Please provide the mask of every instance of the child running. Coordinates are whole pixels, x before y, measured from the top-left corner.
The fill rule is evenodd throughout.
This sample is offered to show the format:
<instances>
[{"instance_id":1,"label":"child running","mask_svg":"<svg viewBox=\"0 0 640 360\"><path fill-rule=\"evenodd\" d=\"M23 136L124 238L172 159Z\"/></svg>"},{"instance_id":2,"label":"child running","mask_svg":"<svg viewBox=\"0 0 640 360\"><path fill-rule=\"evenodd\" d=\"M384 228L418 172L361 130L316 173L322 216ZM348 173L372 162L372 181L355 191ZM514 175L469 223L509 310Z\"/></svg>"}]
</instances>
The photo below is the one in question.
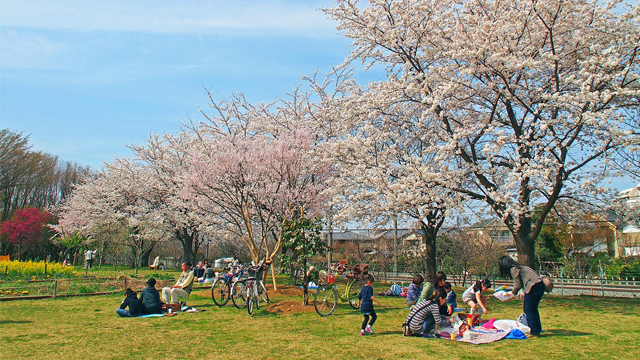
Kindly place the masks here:
<instances>
[{"instance_id":1,"label":"child running","mask_svg":"<svg viewBox=\"0 0 640 360\"><path fill-rule=\"evenodd\" d=\"M360 335L363 336L367 334L374 334L372 327L375 322L377 318L376 312L373 307L373 302L375 302L379 307L380 305L379 301L373 296L373 276L369 274L365 274L363 277L365 284L362 288L358 298L359 303L361 312L364 316L364 320L361 327Z\"/></svg>"},{"instance_id":2,"label":"child running","mask_svg":"<svg viewBox=\"0 0 640 360\"><path fill-rule=\"evenodd\" d=\"M491 283L489 279L485 279L481 281L479 279L474 285L470 287L464 292L461 299L471 307L470 315L476 314L478 310L478 306L481 307L484 314L488 314L488 311L486 307L487 302L483 295L483 293L491 287Z\"/></svg>"}]
</instances>

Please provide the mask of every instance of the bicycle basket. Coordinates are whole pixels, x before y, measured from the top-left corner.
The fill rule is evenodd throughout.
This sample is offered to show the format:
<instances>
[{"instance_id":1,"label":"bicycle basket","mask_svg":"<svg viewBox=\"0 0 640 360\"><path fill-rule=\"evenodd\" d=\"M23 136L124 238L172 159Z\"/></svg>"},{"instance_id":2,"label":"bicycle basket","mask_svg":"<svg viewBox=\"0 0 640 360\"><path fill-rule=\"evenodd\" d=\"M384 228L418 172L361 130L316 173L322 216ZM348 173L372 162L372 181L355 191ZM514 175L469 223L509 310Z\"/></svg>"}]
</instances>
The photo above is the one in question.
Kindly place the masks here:
<instances>
[{"instance_id":1,"label":"bicycle basket","mask_svg":"<svg viewBox=\"0 0 640 360\"><path fill-rule=\"evenodd\" d=\"M248 270L247 268L250 277L255 277L259 279L262 278L263 271L267 269L268 267L267 265L261 264L263 265L255 266L249 266Z\"/></svg>"}]
</instances>

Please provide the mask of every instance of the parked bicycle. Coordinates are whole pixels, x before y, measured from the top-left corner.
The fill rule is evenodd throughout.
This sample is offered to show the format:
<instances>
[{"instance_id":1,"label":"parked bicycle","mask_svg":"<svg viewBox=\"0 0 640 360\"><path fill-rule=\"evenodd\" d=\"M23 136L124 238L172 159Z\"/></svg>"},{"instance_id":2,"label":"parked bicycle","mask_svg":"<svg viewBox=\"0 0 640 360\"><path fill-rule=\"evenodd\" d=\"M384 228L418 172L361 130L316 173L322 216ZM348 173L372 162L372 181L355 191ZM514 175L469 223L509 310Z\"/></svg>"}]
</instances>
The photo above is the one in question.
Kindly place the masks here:
<instances>
[{"instance_id":1,"label":"parked bicycle","mask_svg":"<svg viewBox=\"0 0 640 360\"><path fill-rule=\"evenodd\" d=\"M212 284L211 293L212 298L215 304L220 307L226 305L229 300L231 296L231 285L235 279L239 279L243 276L244 272L243 268L240 266L231 266L228 273L224 274L222 277L218 277Z\"/></svg>"},{"instance_id":2,"label":"parked bicycle","mask_svg":"<svg viewBox=\"0 0 640 360\"><path fill-rule=\"evenodd\" d=\"M233 302L236 307L241 308L246 306L249 314L253 314L254 310L260 307L259 299L261 296L265 303L269 303L269 298L267 290L262 280L262 274L269 266L261 262L254 266L248 266L247 269L248 273L254 275L247 278L236 280L231 287L232 296L231 297Z\"/></svg>"},{"instance_id":3,"label":"parked bicycle","mask_svg":"<svg viewBox=\"0 0 640 360\"><path fill-rule=\"evenodd\" d=\"M354 310L359 308L358 296L360 289L362 275L368 272L368 265L358 265L354 268L353 273L345 275L347 282L343 294L340 293L336 284L336 280L339 275L347 271L347 265L345 260L338 264L332 264L332 273L322 270L319 274L318 287L314 296L314 306L317 314L324 317L331 315L334 311L337 305L339 299L349 304Z\"/></svg>"}]
</instances>

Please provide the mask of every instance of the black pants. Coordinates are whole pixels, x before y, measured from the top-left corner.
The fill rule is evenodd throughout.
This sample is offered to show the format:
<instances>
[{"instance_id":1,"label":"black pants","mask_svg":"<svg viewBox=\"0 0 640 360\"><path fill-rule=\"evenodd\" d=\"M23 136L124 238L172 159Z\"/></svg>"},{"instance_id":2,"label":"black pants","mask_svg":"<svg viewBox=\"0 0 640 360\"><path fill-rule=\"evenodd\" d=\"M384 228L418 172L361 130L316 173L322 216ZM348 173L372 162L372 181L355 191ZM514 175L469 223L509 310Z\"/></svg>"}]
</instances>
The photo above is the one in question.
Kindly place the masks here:
<instances>
[{"instance_id":1,"label":"black pants","mask_svg":"<svg viewBox=\"0 0 640 360\"><path fill-rule=\"evenodd\" d=\"M543 282L539 282L532 286L529 292L525 294L524 298L523 307L524 313L525 313L528 325L531 330L531 335L540 335L542 329L540 317L538 309L539 304L544 294L545 288Z\"/></svg>"},{"instance_id":2,"label":"black pants","mask_svg":"<svg viewBox=\"0 0 640 360\"><path fill-rule=\"evenodd\" d=\"M367 322L369 326L373 326L373 325L377 319L377 316L375 310L372 310L370 314L364 314L364 321L363 321L361 329L363 330L366 328L367 324ZM371 320L370 318L371 316Z\"/></svg>"}]
</instances>

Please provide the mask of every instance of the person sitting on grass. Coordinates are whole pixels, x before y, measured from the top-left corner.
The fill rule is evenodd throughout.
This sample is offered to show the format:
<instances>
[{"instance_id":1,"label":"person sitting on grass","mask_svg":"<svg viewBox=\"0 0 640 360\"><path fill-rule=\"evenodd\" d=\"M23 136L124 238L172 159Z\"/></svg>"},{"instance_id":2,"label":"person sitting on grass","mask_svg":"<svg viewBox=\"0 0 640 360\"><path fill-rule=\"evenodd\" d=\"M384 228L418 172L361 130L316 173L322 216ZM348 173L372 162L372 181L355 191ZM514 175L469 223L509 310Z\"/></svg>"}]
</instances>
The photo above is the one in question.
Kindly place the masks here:
<instances>
[{"instance_id":1,"label":"person sitting on grass","mask_svg":"<svg viewBox=\"0 0 640 360\"><path fill-rule=\"evenodd\" d=\"M159 293L155 287L157 281L153 278L149 278L146 283L148 285L142 291L140 295L140 301L142 306L142 310L143 314L162 314L162 303L160 299Z\"/></svg>"},{"instance_id":2,"label":"person sitting on grass","mask_svg":"<svg viewBox=\"0 0 640 360\"><path fill-rule=\"evenodd\" d=\"M446 281L446 274L442 271L438 271L435 275L432 282L425 284L420 295L417 302L419 303L425 300L433 299L437 292L437 290L443 287ZM445 316L453 314L453 307L449 304L446 303L440 307L440 311L441 315Z\"/></svg>"},{"instance_id":3,"label":"person sitting on grass","mask_svg":"<svg viewBox=\"0 0 640 360\"><path fill-rule=\"evenodd\" d=\"M182 273L174 286L168 287L164 287L162 290L162 297L165 302L169 302L169 299L172 304L178 304L178 297L188 297L192 289L194 280L194 275L193 271L190 271L191 263L186 261L181 264Z\"/></svg>"},{"instance_id":4,"label":"person sitting on grass","mask_svg":"<svg viewBox=\"0 0 640 360\"><path fill-rule=\"evenodd\" d=\"M127 288L125 292L125 298L122 302L120 306L115 312L122 317L133 317L138 316L142 314L142 308L140 302L137 297L137 295L131 288ZM128 306L129 310L125 310Z\"/></svg>"},{"instance_id":5,"label":"person sitting on grass","mask_svg":"<svg viewBox=\"0 0 640 360\"><path fill-rule=\"evenodd\" d=\"M446 298L447 294L444 288L440 288L436 291L436 295L431 299L423 300L414 306L407 317L406 320L413 334L420 335L424 337L435 337L431 333L435 328L435 324L444 327L451 325L454 321L449 317L443 316L440 312L440 307L444 306L446 302Z\"/></svg>"},{"instance_id":6,"label":"person sitting on grass","mask_svg":"<svg viewBox=\"0 0 640 360\"><path fill-rule=\"evenodd\" d=\"M414 277L412 282L409 287L407 291L407 306L411 307L416 304L419 297L422 291L422 285L425 279L421 275L417 274Z\"/></svg>"},{"instance_id":7,"label":"person sitting on grass","mask_svg":"<svg viewBox=\"0 0 640 360\"><path fill-rule=\"evenodd\" d=\"M488 314L488 311L486 307L487 303L486 299L484 298L483 293L491 287L491 283L489 279L485 279L483 280L479 280L465 291L462 296L462 300L466 303L471 307L470 314L473 315L479 312L478 307L481 307L481 313Z\"/></svg>"},{"instance_id":8,"label":"person sitting on grass","mask_svg":"<svg viewBox=\"0 0 640 360\"><path fill-rule=\"evenodd\" d=\"M446 301L452 308L454 312L457 311L457 299L456 301L457 296L453 290L451 285L449 282L445 282L444 287L445 291L447 291L447 296Z\"/></svg>"},{"instance_id":9,"label":"person sitting on grass","mask_svg":"<svg viewBox=\"0 0 640 360\"><path fill-rule=\"evenodd\" d=\"M198 279L199 282L208 283L212 283L215 278L215 273L212 268L211 270L211 266L210 264L206 264L206 269L205 267L204 275Z\"/></svg>"}]
</instances>

